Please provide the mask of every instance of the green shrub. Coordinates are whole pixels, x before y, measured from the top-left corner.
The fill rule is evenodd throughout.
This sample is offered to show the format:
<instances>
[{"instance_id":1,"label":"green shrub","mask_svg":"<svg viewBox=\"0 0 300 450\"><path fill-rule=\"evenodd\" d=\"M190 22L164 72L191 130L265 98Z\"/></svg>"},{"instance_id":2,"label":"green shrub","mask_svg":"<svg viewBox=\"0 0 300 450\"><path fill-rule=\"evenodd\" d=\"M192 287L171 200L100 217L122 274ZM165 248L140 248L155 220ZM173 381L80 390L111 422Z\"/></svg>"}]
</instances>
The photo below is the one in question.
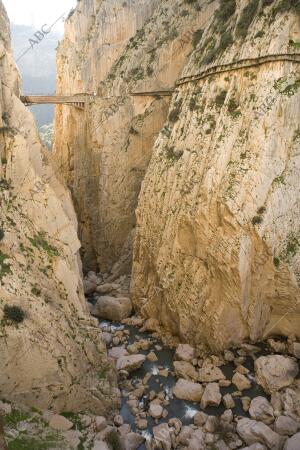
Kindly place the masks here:
<instances>
[{"instance_id":1,"label":"green shrub","mask_svg":"<svg viewBox=\"0 0 300 450\"><path fill-rule=\"evenodd\" d=\"M231 98L228 104L228 111L231 116L235 118L242 114L241 113L239 109L239 105L234 98Z\"/></svg>"},{"instance_id":2,"label":"green shrub","mask_svg":"<svg viewBox=\"0 0 300 450\"><path fill-rule=\"evenodd\" d=\"M264 36L264 34L265 34L263 30L262 30L258 32L257 32L254 37L256 40L256 38L260 38Z\"/></svg>"},{"instance_id":3,"label":"green shrub","mask_svg":"<svg viewBox=\"0 0 300 450\"><path fill-rule=\"evenodd\" d=\"M8 255L4 253L0 250L0 281L1 281L3 277L11 272L10 264L9 264L5 262L9 257Z\"/></svg>"},{"instance_id":4,"label":"green shrub","mask_svg":"<svg viewBox=\"0 0 300 450\"><path fill-rule=\"evenodd\" d=\"M49 244L45 238L45 232L40 232L32 238L29 238L29 239L33 246L37 248L45 251L50 257L54 256L58 256L59 254L58 250L53 246Z\"/></svg>"},{"instance_id":5,"label":"green shrub","mask_svg":"<svg viewBox=\"0 0 300 450\"><path fill-rule=\"evenodd\" d=\"M177 122L179 120L182 103L182 100L179 100L174 103L174 108L170 111L169 116L169 121L173 123Z\"/></svg>"},{"instance_id":6,"label":"green shrub","mask_svg":"<svg viewBox=\"0 0 300 450\"><path fill-rule=\"evenodd\" d=\"M106 437L106 440L112 450L122 450L122 447L120 437L117 431L117 430L113 429Z\"/></svg>"},{"instance_id":7,"label":"green shrub","mask_svg":"<svg viewBox=\"0 0 300 450\"><path fill-rule=\"evenodd\" d=\"M252 219L252 223L253 225L260 224L264 221L263 220L261 216L254 216Z\"/></svg>"},{"instance_id":8,"label":"green shrub","mask_svg":"<svg viewBox=\"0 0 300 450\"><path fill-rule=\"evenodd\" d=\"M274 8L272 12L273 16L274 16L277 14L282 14L291 10L291 9L295 9L296 12L300 13L300 1L298 0L281 0L281 2L277 4Z\"/></svg>"},{"instance_id":9,"label":"green shrub","mask_svg":"<svg viewBox=\"0 0 300 450\"><path fill-rule=\"evenodd\" d=\"M274 265L277 269L279 267L280 263L280 259L278 257L274 257L273 260Z\"/></svg>"},{"instance_id":10,"label":"green shrub","mask_svg":"<svg viewBox=\"0 0 300 450\"><path fill-rule=\"evenodd\" d=\"M218 9L216 13L216 17L218 21L223 23L228 21L231 16L235 13L236 9L236 0L221 0L219 9Z\"/></svg>"},{"instance_id":11,"label":"green shrub","mask_svg":"<svg viewBox=\"0 0 300 450\"><path fill-rule=\"evenodd\" d=\"M290 255L295 256L299 248L300 244L298 240L294 235L290 235L288 240L287 245L286 252L288 256Z\"/></svg>"},{"instance_id":12,"label":"green shrub","mask_svg":"<svg viewBox=\"0 0 300 450\"><path fill-rule=\"evenodd\" d=\"M9 189L9 185L8 181L4 178L1 178L0 181L0 189L6 190Z\"/></svg>"},{"instance_id":13,"label":"green shrub","mask_svg":"<svg viewBox=\"0 0 300 450\"><path fill-rule=\"evenodd\" d=\"M195 97L192 97L189 102L189 110L191 111L195 111L197 108L197 101Z\"/></svg>"},{"instance_id":14,"label":"green shrub","mask_svg":"<svg viewBox=\"0 0 300 450\"><path fill-rule=\"evenodd\" d=\"M129 130L129 133L133 135L138 135L139 134L137 130L132 126L131 126Z\"/></svg>"},{"instance_id":15,"label":"green shrub","mask_svg":"<svg viewBox=\"0 0 300 450\"><path fill-rule=\"evenodd\" d=\"M4 229L2 228L0 228L0 241L3 240L3 239L5 235Z\"/></svg>"},{"instance_id":16,"label":"green shrub","mask_svg":"<svg viewBox=\"0 0 300 450\"><path fill-rule=\"evenodd\" d=\"M276 1L274 0L262 0L262 6L263 8L270 5Z\"/></svg>"},{"instance_id":17,"label":"green shrub","mask_svg":"<svg viewBox=\"0 0 300 450\"><path fill-rule=\"evenodd\" d=\"M266 212L266 208L267 207L263 206L259 208L258 207L257 213L260 215L264 214Z\"/></svg>"},{"instance_id":18,"label":"green shrub","mask_svg":"<svg viewBox=\"0 0 300 450\"><path fill-rule=\"evenodd\" d=\"M6 304L4 307L4 319L12 322L19 323L23 322L23 321L25 318L25 313L21 307L15 305L11 306Z\"/></svg>"},{"instance_id":19,"label":"green shrub","mask_svg":"<svg viewBox=\"0 0 300 450\"><path fill-rule=\"evenodd\" d=\"M41 295L41 290L35 286L31 289L32 294L38 297Z\"/></svg>"},{"instance_id":20,"label":"green shrub","mask_svg":"<svg viewBox=\"0 0 300 450\"><path fill-rule=\"evenodd\" d=\"M227 95L227 91L226 90L222 90L217 96L215 102L218 107L222 107L223 106Z\"/></svg>"},{"instance_id":21,"label":"green shrub","mask_svg":"<svg viewBox=\"0 0 300 450\"><path fill-rule=\"evenodd\" d=\"M203 35L203 31L204 30L200 29L196 31L195 31L193 35L192 43L194 48L197 47L197 46L201 39Z\"/></svg>"},{"instance_id":22,"label":"green shrub","mask_svg":"<svg viewBox=\"0 0 300 450\"><path fill-rule=\"evenodd\" d=\"M245 38L247 35L249 27L254 18L256 12L259 4L259 0L251 0L247 6L243 9L242 13L237 25L237 36L243 38Z\"/></svg>"},{"instance_id":23,"label":"green shrub","mask_svg":"<svg viewBox=\"0 0 300 450\"><path fill-rule=\"evenodd\" d=\"M223 51L231 45L233 44L233 39L231 31L227 30L229 31L226 31L222 34L219 46L219 51Z\"/></svg>"}]
</instances>

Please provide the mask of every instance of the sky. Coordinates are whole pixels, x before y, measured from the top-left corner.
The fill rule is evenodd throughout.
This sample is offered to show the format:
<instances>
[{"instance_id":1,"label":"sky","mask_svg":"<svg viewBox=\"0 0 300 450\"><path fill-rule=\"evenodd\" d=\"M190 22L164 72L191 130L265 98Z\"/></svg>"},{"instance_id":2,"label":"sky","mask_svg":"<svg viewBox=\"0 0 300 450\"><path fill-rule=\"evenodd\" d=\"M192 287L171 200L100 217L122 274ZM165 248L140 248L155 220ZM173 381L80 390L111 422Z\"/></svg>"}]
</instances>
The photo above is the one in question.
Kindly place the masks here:
<instances>
[{"instance_id":1,"label":"sky","mask_svg":"<svg viewBox=\"0 0 300 450\"><path fill-rule=\"evenodd\" d=\"M53 24L58 19L63 15L67 16L72 7L76 6L77 0L2 0L6 9L11 22L18 24L30 25L38 29L40 27L45 24L49 26ZM54 28L58 31L63 31L63 21L59 20Z\"/></svg>"}]
</instances>

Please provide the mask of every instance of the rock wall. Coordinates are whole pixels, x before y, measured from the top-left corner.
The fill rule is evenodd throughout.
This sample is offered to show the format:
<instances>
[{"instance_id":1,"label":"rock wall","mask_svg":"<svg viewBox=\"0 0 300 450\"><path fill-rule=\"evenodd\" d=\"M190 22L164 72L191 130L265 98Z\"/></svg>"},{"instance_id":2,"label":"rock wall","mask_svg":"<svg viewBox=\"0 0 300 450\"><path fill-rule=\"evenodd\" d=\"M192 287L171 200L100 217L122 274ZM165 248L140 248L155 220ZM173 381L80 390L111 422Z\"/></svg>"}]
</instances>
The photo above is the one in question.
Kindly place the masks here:
<instances>
[{"instance_id":1,"label":"rock wall","mask_svg":"<svg viewBox=\"0 0 300 450\"><path fill-rule=\"evenodd\" d=\"M73 411L88 410L105 412L109 402L110 411L115 398L115 380L106 356L106 349L96 322L89 317L83 294L81 265L78 253L80 245L77 235L77 223L70 196L66 188L58 179L51 164L51 158L41 145L32 115L19 99L20 78L12 57L10 42L9 22L1 0L0 3L0 150L1 154L0 169L0 206L1 210L0 251L0 396L8 400L21 402L34 407Z\"/></svg>"},{"instance_id":2,"label":"rock wall","mask_svg":"<svg viewBox=\"0 0 300 450\"><path fill-rule=\"evenodd\" d=\"M299 334L299 130L299 6L296 0L272 0L171 1L157 2L104 0L100 2L81 1L67 22L65 37L58 50L58 91L62 93L89 93L95 96L82 111L64 106L57 107L55 156L71 189L78 216L85 268L112 271L113 277L130 271L132 242L134 240L132 293L137 310L145 316L158 319L163 328L194 344L203 343L217 350L249 338L256 340L268 334ZM175 89L172 97L160 95L158 91ZM213 72L197 76L210 67Z\"/></svg>"},{"instance_id":3,"label":"rock wall","mask_svg":"<svg viewBox=\"0 0 300 450\"><path fill-rule=\"evenodd\" d=\"M299 158L300 144L300 9L297 1L225 1L217 2L217 10L203 29L202 36L190 57L181 77L189 77L214 66L230 64L200 79L178 85L176 92L173 96L168 119L155 144L152 158L142 185L137 212L137 228L134 252L132 291L136 307L144 316L156 318L165 329L179 335L181 339L197 344L203 343L217 350L250 338L255 341L269 334L299 335L300 231L299 225L300 211L300 162ZM280 55L268 59L264 55ZM248 58L235 66L231 64ZM284 54L294 54L284 58Z\"/></svg>"},{"instance_id":4,"label":"rock wall","mask_svg":"<svg viewBox=\"0 0 300 450\"><path fill-rule=\"evenodd\" d=\"M172 89L192 50L194 33L209 16L214 6L204 1L201 15L198 3L185 2L183 7L180 1L132 0L121 2L114 0L81 1L66 24L64 39L58 49L58 93L96 93L94 100L81 111L61 105L56 111L55 157L72 192L79 221L79 233L83 246L83 265L87 269L111 270L115 262L114 272L118 274L131 272L132 242L136 220L135 213L140 187L150 160L154 142L167 117L170 97L157 95L131 96L131 92L145 92Z\"/></svg>"}]
</instances>

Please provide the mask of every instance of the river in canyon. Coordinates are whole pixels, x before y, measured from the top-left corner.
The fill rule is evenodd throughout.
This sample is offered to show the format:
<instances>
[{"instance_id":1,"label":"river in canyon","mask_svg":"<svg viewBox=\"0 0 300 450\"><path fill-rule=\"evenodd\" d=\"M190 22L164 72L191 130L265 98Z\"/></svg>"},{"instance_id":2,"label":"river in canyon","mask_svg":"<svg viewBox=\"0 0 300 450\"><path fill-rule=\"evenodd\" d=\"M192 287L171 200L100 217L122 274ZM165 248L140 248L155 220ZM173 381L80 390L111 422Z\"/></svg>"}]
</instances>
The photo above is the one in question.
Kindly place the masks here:
<instances>
[{"instance_id":1,"label":"river in canyon","mask_svg":"<svg viewBox=\"0 0 300 450\"><path fill-rule=\"evenodd\" d=\"M155 353L158 361L150 361L146 359L141 367L131 372L126 382L120 380L120 387L122 394L122 398L120 414L126 424L130 425L133 431L140 432L149 441L152 436L153 427L162 423L168 423L169 419L177 418L185 425L191 425L195 416L201 409L199 403L180 400L173 395L173 389L177 381L174 371L173 363L175 354L175 349L163 345L161 341L147 332L141 332L138 327L105 321L99 321L102 331L119 336L123 333L126 339L122 344L125 348L138 342L147 340L150 347L146 350L139 349L139 354L147 355L151 352ZM236 358L243 358L243 366L249 370L247 377L252 383L251 389L243 390L242 396L253 398L259 396L268 397L260 386L255 383L254 370L254 361L251 355L240 349L230 349ZM140 386L145 386L145 391L143 396L139 398L138 415L147 419L148 425L146 430L139 430L136 425L136 417L128 403L130 392ZM228 393L233 395L236 405L232 410L234 416L249 417L248 413L243 408L241 398L237 393L237 387L230 383L229 387L220 387L222 396ZM162 399L162 403L167 415L159 419L154 419L147 414L151 400L157 396ZM220 367L227 380L231 380L236 368L235 362L229 362ZM219 407L209 406L202 411L211 416L221 416L226 409L222 402ZM267 354L265 343L255 344L260 349L255 353L255 357ZM143 443L138 450L143 450L147 448ZM108 351L115 345L111 342L108 346Z\"/></svg>"}]
</instances>

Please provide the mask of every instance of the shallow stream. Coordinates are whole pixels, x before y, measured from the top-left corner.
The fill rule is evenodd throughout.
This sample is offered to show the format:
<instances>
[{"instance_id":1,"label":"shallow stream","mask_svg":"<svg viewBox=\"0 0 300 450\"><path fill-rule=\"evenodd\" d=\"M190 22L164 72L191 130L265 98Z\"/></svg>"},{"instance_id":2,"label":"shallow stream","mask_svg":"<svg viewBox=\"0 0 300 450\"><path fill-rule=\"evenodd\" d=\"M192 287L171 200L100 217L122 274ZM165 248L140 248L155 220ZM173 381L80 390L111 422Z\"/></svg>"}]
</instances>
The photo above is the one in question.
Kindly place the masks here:
<instances>
[{"instance_id":1,"label":"shallow stream","mask_svg":"<svg viewBox=\"0 0 300 450\"><path fill-rule=\"evenodd\" d=\"M200 409L200 404L177 399L177 398L171 394L177 380L173 373L173 365L175 350L171 348L166 347L149 333L140 331L137 327L102 321L99 326L105 331L113 332L123 330L129 330L128 341L125 347L142 339L152 343L147 351L140 350L139 353L146 355L152 350L156 355L159 361L153 362L146 360L142 367L130 373L130 378L133 385L137 384L149 373L153 373L146 386L149 386L141 400L140 407L143 411L147 412L149 403L149 392L154 390L157 394L164 391L169 404L163 408L168 411L168 417L156 420L148 416L148 429L145 431L137 430L135 422L135 416L127 403L127 398L122 396L122 401L120 414L123 418L125 423L130 424L133 431L140 432L147 440L151 437L153 427L161 423L168 422L169 419L176 418L180 419L184 425L189 425L193 423L193 419L196 413L201 410L210 415L220 416L226 409L222 403L217 407L208 407L204 410ZM246 360L242 363L249 371L248 378L252 381L252 385L251 389L242 391L243 396L253 398L259 396L263 396L268 398L260 386L255 383L254 372L254 362L252 356L245 356ZM236 366L232 361L220 367L226 377L227 380L231 380ZM240 397L234 397L236 407L232 409L234 415L248 417L248 413L243 410ZM220 390L223 396L227 393L233 394L238 389L232 384L228 387L221 387ZM267 352L262 344L258 344L260 351L256 352L256 358L267 353ZM159 375L159 369L168 369L169 373L167 377ZM144 450L146 445L141 445L138 450ZM155 345L162 347L162 350L156 350ZM236 350L230 350L237 356L239 356ZM111 344L107 348L115 346Z\"/></svg>"}]
</instances>

